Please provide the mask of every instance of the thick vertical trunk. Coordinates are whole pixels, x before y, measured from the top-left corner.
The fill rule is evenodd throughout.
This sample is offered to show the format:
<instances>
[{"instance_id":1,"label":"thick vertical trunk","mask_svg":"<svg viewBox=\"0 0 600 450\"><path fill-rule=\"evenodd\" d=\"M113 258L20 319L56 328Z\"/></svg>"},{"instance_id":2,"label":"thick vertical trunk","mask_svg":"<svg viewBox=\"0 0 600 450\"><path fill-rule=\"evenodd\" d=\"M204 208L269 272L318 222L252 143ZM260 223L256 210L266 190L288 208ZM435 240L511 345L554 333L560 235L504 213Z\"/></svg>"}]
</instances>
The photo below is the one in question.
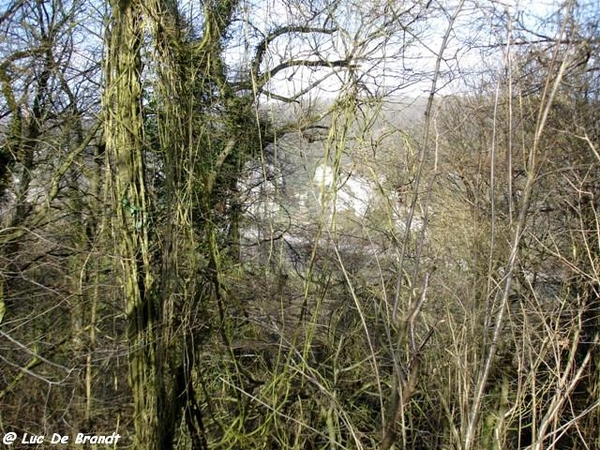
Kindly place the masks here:
<instances>
[{"instance_id":1,"label":"thick vertical trunk","mask_svg":"<svg viewBox=\"0 0 600 450\"><path fill-rule=\"evenodd\" d=\"M141 26L141 6L136 0L112 1L112 12L111 25L107 41L108 47L105 72L106 78L106 91L104 99L106 144L110 154L113 173L115 213L113 228L113 234L120 257L121 280L124 290L128 323L129 361L129 380L133 396L135 411L135 434L134 449L159 449L161 440L159 434L158 388L155 349L154 309L151 297L152 279L148 249L147 210L147 198L144 178L142 99L140 48L142 31Z\"/></svg>"}]
</instances>

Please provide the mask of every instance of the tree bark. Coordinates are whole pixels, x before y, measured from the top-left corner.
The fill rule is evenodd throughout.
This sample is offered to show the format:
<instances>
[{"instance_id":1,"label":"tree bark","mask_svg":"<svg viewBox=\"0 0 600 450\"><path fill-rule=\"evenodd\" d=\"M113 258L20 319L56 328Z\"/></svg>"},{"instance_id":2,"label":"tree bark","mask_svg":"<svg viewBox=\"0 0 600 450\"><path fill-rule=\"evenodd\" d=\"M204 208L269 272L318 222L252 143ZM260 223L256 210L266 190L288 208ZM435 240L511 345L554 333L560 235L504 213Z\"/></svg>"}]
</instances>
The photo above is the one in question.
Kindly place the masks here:
<instances>
[{"instance_id":1,"label":"tree bark","mask_svg":"<svg viewBox=\"0 0 600 450\"><path fill-rule=\"evenodd\" d=\"M153 280L148 249L147 208L147 197L145 179L143 133L141 66L140 51L142 31L141 4L134 0L113 0L112 13L107 39L108 48L105 67L106 87L104 102L106 145L111 157L114 208L113 233L121 265L119 269L125 297L125 307L128 321L129 369L129 381L133 396L135 437L133 447L137 449L159 449L162 441L159 431L159 397L157 377L154 303L151 296Z\"/></svg>"}]
</instances>

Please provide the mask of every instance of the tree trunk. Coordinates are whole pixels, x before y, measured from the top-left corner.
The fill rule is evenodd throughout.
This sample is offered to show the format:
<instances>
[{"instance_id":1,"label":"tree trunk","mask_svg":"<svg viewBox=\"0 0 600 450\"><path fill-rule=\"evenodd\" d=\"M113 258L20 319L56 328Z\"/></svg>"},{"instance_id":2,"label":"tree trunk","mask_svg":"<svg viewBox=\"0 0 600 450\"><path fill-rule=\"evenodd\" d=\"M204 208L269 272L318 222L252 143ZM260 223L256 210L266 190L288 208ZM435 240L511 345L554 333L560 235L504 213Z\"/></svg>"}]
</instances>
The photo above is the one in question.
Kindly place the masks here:
<instances>
[{"instance_id":1,"label":"tree trunk","mask_svg":"<svg viewBox=\"0 0 600 450\"><path fill-rule=\"evenodd\" d=\"M136 0L112 1L112 16L107 40L108 48L105 67L106 87L104 100L106 144L111 160L113 177L114 207L113 234L120 259L119 269L125 296L125 304L128 323L129 365L129 380L133 397L135 414L134 419L135 432L134 449L158 449L162 440L159 431L158 405L159 401L156 360L156 348L154 319L156 315L151 295L153 282L148 249L147 208L147 197L144 176L143 120L141 108L142 94L140 49L142 32L141 21L141 6Z\"/></svg>"}]
</instances>

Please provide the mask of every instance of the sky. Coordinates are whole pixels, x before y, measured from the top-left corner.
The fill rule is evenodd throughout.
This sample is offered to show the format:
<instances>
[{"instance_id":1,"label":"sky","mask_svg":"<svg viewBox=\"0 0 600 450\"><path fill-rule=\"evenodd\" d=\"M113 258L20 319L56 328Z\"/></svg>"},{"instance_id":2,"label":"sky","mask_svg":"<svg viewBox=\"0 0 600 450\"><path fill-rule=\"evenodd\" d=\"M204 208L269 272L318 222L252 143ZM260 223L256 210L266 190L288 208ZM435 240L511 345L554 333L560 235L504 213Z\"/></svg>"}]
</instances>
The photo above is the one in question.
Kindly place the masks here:
<instances>
[{"instance_id":1,"label":"sky","mask_svg":"<svg viewBox=\"0 0 600 450\"><path fill-rule=\"evenodd\" d=\"M417 97L429 94L436 60L449 19L460 0L432 0L428 21L416 23L414 34L402 34L394 21L386 29L381 27L385 17L395 7L401 21L410 15L402 14L409 6L418 3L386 0L349 0L339 3L341 10L338 18L327 22L327 26L336 27L342 30L334 34L296 34L292 40L280 37L271 43L264 69L275 66L284 60L292 58L314 59L315 48L323 59L337 60L352 56L357 63L355 74L362 90L376 97L387 95ZM491 68L501 68L506 60L504 47L488 48L496 42L506 40L507 31L504 23L508 17L530 29L555 33L545 20L554 11L560 10L560 3L554 0L533 0L483 1L467 0L458 17L443 55L442 74L436 92L441 95L462 92L469 89L464 80L467 75ZM237 30L232 36L226 56L227 62L232 68L254 56L256 44L276 27L295 22L298 17L312 16L311 10L325 4L326 0L241 0L240 20L236 22ZM349 83L348 71L328 68L320 69L295 67L285 70L276 75L268 87L275 94L285 97L293 97L319 79L324 79L319 89L311 91L315 98L335 99ZM79 37L80 41L74 57L84 68L101 56L97 48L101 43L103 31L100 18L104 11L95 10L91 1L87 4L89 19L83 22L99 24L92 29L82 22ZM202 2L198 0L184 0L181 5L190 20L200 24ZM14 0L0 0L0 10L5 10ZM584 0L588 2L588 10L592 9L595 2Z\"/></svg>"},{"instance_id":2,"label":"sky","mask_svg":"<svg viewBox=\"0 0 600 450\"><path fill-rule=\"evenodd\" d=\"M309 45L317 46L320 53L333 59L343 58L348 54L363 56L358 65L361 87L371 93L415 97L429 94L437 57L440 51L442 39L459 0L434 2L438 7L437 14L418 25L414 36L399 34L375 38L371 44L357 45L353 32L357 30L365 36L380 25L376 20L345 24L351 28L348 33L338 33L335 38L328 37L316 43L298 40L291 44L282 38L271 45L272 54L287 55L294 51L309 52ZM556 30L547 20L552 13L562 9L557 1L543 0L528 1L517 0L511 1L465 2L453 26L448 43L442 56L441 75L436 92L441 95L460 93L471 89L464 81L469 75L478 74L490 69L500 69L506 62L506 47L496 43L506 41L508 34L507 24L512 23L513 34L521 27L555 36ZM289 69L279 74L270 85L272 92L285 97L292 97L317 79L330 75L312 95L332 99L338 95L347 81L346 72L331 75L334 70L302 68L293 70ZM269 17L274 14L284 17L284 11L280 5L264 10L263 25L269 28ZM271 63L276 64L278 60L276 56ZM530 33L529 38L537 38ZM440 2L446 11L439 7Z\"/></svg>"}]
</instances>

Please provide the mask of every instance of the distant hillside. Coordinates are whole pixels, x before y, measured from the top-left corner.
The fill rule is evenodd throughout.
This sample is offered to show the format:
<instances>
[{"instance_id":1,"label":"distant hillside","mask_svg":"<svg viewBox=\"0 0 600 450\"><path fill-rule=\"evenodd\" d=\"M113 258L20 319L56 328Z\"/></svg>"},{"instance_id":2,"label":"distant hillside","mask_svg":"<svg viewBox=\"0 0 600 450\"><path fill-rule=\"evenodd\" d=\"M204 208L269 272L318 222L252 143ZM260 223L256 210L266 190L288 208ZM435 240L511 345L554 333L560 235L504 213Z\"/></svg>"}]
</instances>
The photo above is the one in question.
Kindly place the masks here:
<instances>
[{"instance_id":1,"label":"distant hillside","mask_svg":"<svg viewBox=\"0 0 600 450\"><path fill-rule=\"evenodd\" d=\"M242 204L246 205L242 234L247 243L266 241L275 237L285 240L290 245L309 244L318 224L327 224L335 213L337 232L359 239L352 244L346 239L346 244L356 248L365 246L363 227L380 228L394 234L404 234L408 212L405 196L410 189L411 173L416 151L414 137L423 118L426 104L424 99L406 99L390 99L382 103L361 105L352 119L344 141L330 140L331 114L307 127L307 116L317 117L325 113L332 105L323 103L303 110L299 106L272 105L271 112L287 132L266 150L262 161L256 160L248 164L248 177L240 183ZM416 216L411 218L411 230L419 230L423 221ZM343 122L338 118L338 131Z\"/></svg>"}]
</instances>

